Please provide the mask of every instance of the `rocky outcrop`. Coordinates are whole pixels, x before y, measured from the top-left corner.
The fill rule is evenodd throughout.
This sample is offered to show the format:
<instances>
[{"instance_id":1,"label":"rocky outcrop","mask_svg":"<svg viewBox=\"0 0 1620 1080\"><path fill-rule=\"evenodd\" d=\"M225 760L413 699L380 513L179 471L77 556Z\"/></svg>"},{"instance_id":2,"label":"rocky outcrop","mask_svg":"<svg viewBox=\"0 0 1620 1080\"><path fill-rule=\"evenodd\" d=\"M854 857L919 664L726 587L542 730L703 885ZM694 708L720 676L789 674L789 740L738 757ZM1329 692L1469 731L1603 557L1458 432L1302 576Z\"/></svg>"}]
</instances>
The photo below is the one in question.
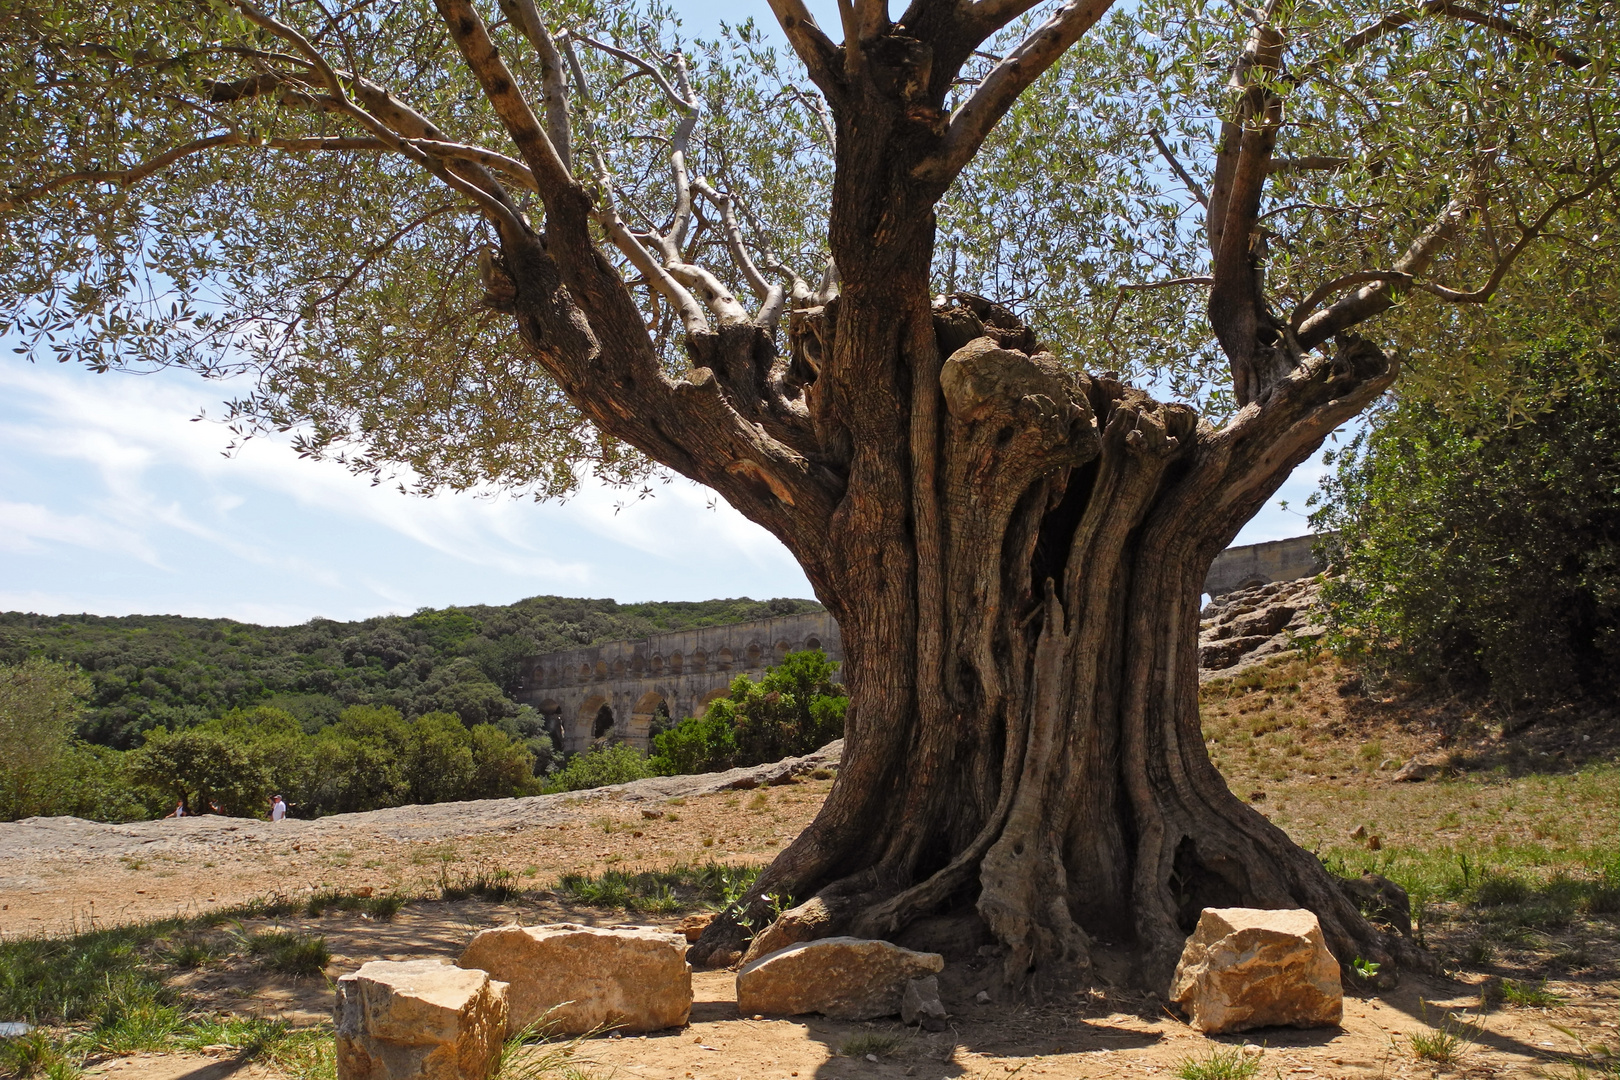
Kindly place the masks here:
<instances>
[{"instance_id":1,"label":"rocky outcrop","mask_svg":"<svg viewBox=\"0 0 1620 1080\"><path fill-rule=\"evenodd\" d=\"M1243 908L1205 909L1186 945L1172 981L1170 998L1187 1012L1190 1025L1207 1034L1235 1032L1270 1026L1315 1027L1338 1025L1342 1017L1343 1002L1338 963L1326 947L1317 917L1307 909L1265 910Z\"/></svg>"},{"instance_id":2,"label":"rocky outcrop","mask_svg":"<svg viewBox=\"0 0 1620 1080\"><path fill-rule=\"evenodd\" d=\"M1199 651L1201 679L1234 675L1267 658L1297 648L1300 643L1320 637L1325 631L1317 607L1321 581L1315 577L1267 584L1222 595L1205 606L1200 615Z\"/></svg>"},{"instance_id":3,"label":"rocky outcrop","mask_svg":"<svg viewBox=\"0 0 1620 1080\"><path fill-rule=\"evenodd\" d=\"M498 1066L507 1020L506 986L481 970L464 969L442 958L401 962L373 961L337 980L334 1015L338 1080L487 1080Z\"/></svg>"},{"instance_id":4,"label":"rocky outcrop","mask_svg":"<svg viewBox=\"0 0 1620 1080\"><path fill-rule=\"evenodd\" d=\"M464 968L480 968L509 983L510 1028L515 1031L535 1023L548 1034L575 1035L606 1029L638 1033L685 1025L693 1002L691 970L685 960L686 936L647 927L592 928L574 924L555 924L534 927L506 926L483 931L474 938L457 962Z\"/></svg>"},{"instance_id":5,"label":"rocky outcrop","mask_svg":"<svg viewBox=\"0 0 1620 1080\"><path fill-rule=\"evenodd\" d=\"M899 1013L909 982L942 971L945 962L940 954L915 952L885 941L842 937L829 937L780 949L743 966L736 979L738 1010L744 1015L764 1014L787 1015L818 1013L836 1019L865 1020Z\"/></svg>"}]
</instances>

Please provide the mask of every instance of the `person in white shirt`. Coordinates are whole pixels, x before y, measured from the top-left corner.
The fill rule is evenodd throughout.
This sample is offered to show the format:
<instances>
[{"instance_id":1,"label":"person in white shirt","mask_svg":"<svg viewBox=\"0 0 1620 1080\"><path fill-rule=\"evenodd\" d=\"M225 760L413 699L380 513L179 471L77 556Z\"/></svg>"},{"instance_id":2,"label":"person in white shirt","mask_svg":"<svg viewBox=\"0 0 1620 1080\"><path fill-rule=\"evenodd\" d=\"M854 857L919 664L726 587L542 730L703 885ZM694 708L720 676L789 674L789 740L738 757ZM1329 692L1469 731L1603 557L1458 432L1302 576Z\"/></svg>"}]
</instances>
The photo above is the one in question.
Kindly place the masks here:
<instances>
[{"instance_id":1,"label":"person in white shirt","mask_svg":"<svg viewBox=\"0 0 1620 1080\"><path fill-rule=\"evenodd\" d=\"M286 815L287 809L286 805L281 796L279 794L272 796L271 821L281 821Z\"/></svg>"}]
</instances>

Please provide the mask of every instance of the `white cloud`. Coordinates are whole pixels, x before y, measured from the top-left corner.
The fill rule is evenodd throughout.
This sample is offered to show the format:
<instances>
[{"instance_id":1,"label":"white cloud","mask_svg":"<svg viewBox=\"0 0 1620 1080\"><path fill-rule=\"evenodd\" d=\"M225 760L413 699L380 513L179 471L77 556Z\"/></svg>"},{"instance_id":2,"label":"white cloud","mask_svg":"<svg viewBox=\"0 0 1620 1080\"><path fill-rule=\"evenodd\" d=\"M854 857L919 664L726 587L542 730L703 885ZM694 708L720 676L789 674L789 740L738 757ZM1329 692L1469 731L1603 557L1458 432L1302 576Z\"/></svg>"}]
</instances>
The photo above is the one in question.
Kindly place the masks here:
<instances>
[{"instance_id":1,"label":"white cloud","mask_svg":"<svg viewBox=\"0 0 1620 1080\"><path fill-rule=\"evenodd\" d=\"M504 495L416 498L351 475L338 464L300 459L284 441L257 438L227 458L228 431L217 423L190 421L224 397L226 388L178 372L143 377L0 363L0 544L29 557L0 569L0 603L27 602L35 610L83 610L84 587L60 578L68 570L51 554L67 544L118 557L105 567L134 598L116 601L123 611L179 611L298 622L316 614L345 617L448 603L503 602L540 592L618 596L622 599L695 599L713 595L807 595L803 574L777 541L703 488L680 480L657 488L657 497L614 508L625 496L600 485L588 486L565 504L541 504ZM132 570L131 558L147 563L144 573Z\"/></svg>"}]
</instances>

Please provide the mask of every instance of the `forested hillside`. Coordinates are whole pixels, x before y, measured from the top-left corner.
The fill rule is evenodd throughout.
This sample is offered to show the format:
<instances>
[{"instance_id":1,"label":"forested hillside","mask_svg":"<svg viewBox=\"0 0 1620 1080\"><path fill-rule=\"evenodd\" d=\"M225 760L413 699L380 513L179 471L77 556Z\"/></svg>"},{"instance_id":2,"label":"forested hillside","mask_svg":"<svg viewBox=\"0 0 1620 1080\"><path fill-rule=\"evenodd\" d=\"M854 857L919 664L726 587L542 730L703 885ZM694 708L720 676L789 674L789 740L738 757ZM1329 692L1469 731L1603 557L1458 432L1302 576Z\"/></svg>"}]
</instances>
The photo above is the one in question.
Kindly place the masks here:
<instances>
[{"instance_id":1,"label":"forested hillside","mask_svg":"<svg viewBox=\"0 0 1620 1080\"><path fill-rule=\"evenodd\" d=\"M93 684L79 734L89 742L129 749L152 727L185 728L241 707L269 705L292 713L310 732L332 723L347 705L387 705L410 717L441 711L456 713L468 726L518 715L513 695L524 656L647 634L819 610L813 601L733 599L625 604L604 600L538 596L507 606L474 605L348 622L315 619L300 626L266 627L229 620L164 616L44 616L13 612L0 614L0 665L37 655L78 665Z\"/></svg>"}]
</instances>

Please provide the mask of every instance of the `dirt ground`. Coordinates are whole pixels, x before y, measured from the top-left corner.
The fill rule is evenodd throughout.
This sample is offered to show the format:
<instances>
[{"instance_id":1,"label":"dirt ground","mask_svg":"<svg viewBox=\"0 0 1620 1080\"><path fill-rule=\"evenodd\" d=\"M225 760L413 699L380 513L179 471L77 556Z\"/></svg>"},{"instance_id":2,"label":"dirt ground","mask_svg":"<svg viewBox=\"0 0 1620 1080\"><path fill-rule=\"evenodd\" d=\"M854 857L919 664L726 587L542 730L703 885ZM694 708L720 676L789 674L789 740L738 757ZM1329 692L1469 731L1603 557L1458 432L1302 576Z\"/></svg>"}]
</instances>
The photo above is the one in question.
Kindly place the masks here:
<instances>
[{"instance_id":1,"label":"dirt ground","mask_svg":"<svg viewBox=\"0 0 1620 1080\"><path fill-rule=\"evenodd\" d=\"M682 862L764 863L814 816L831 783L802 773L794 782L748 790L618 792L394 810L278 825L214 817L107 827L59 820L0 826L0 935L38 935L215 909L267 896L362 890L416 897L388 922L353 911L228 923L208 932L243 937L270 925L324 936L333 956L322 978L277 975L234 955L174 978L203 1011L284 1019L297 1026L324 1024L332 1003L331 980L369 960L456 955L478 929L510 922L673 925L680 916L632 915L568 904L552 889L562 873L663 868ZM1156 997L1127 990L1126 958L1103 956L1098 971L1116 978L1084 993L1042 1003L973 1000L979 988L995 992L988 960L948 967L950 1030L928 1035L897 1023L738 1016L731 972L694 972L696 999L689 1028L648 1036L592 1039L579 1049L585 1075L690 1080L868 1077L956 1078L1170 1076L1182 1062L1247 1044L1262 1078L1577 1076L1565 1062L1586 1048L1620 1046L1620 950L1614 918L1584 918L1501 942L1476 964L1460 962L1471 927L1435 911L1428 937L1440 970L1372 995L1347 994L1342 1027L1319 1031L1268 1030L1212 1041L1189 1029ZM1414 723L1376 701L1341 693L1330 669L1282 664L1252 685L1206 691L1206 721L1214 754L1234 786L1308 847L1371 859L1486 831L1531 836L1553 857L1617 846L1620 817L1611 775L1551 751L1496 748L1451 721ZM219 1054L141 1054L95 1063L87 1072L100 1080L271 1080L265 1066ZM1460 754L1530 763L1521 776L1500 768L1428 783L1394 783L1400 763ZM443 885L498 871L510 871L526 892L510 903L437 900ZM1545 1008L1482 1003L1481 988L1492 975L1542 986L1562 1002ZM1408 1036L1437 1029L1458 1035L1462 1053L1449 1065L1417 1060ZM1356 827L1381 838L1381 852L1348 835Z\"/></svg>"},{"instance_id":2,"label":"dirt ground","mask_svg":"<svg viewBox=\"0 0 1620 1080\"><path fill-rule=\"evenodd\" d=\"M1215 1040L1199 1035L1166 1010L1155 996L1105 988L1042 1004L973 1000L978 988L991 988L992 969L953 966L950 1030L926 1034L891 1021L845 1022L814 1016L771 1018L738 1016L732 971L694 972L695 1001L689 1027L653 1035L598 1038L582 1044L579 1065L592 1075L705 1080L860 1077L1006 1078L1015 1073L1071 1078L1170 1074L1181 1061L1246 1044L1261 1060L1260 1077L1530 1077L1579 1051L1579 1044L1614 1043L1620 1012L1620 987L1613 979L1550 983L1569 1003L1553 1009L1490 1007L1481 1012L1478 973L1457 978L1407 978L1394 990L1371 996L1347 996L1341 1028L1310 1031L1271 1029ZM284 1019L298 1026L319 1024L330 1014L332 978L369 960L456 956L478 929L513 922L623 923L623 915L528 897L509 904L428 901L411 904L386 923L343 911L316 918L252 919L217 932L247 934L271 925L323 935L334 955L325 977L276 976L239 959L180 975L177 983L205 1011ZM96 1063L86 1074L108 1080L224 1080L240 1067L239 1080L269 1080L263 1068L222 1054L142 1054ZM1469 1043L1456 1066L1440 1067L1413 1058L1408 1034L1447 1026ZM672 926L677 918L643 917L643 924Z\"/></svg>"}]
</instances>

